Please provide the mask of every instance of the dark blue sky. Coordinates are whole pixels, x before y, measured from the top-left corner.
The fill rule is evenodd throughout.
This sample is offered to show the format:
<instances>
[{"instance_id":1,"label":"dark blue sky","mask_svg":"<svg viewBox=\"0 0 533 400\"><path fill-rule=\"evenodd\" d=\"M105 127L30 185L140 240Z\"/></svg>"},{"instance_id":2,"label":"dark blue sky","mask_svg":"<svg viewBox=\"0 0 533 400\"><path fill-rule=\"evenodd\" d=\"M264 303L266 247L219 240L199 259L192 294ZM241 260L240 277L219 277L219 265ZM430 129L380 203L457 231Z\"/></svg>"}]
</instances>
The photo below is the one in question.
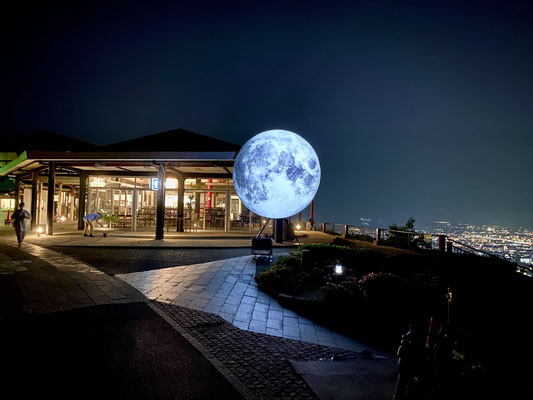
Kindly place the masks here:
<instances>
[{"instance_id":1,"label":"dark blue sky","mask_svg":"<svg viewBox=\"0 0 533 400\"><path fill-rule=\"evenodd\" d=\"M180 127L242 144L255 133L274 128L289 129L305 137L317 150L324 174L316 200L316 220L357 224L360 217L371 217L375 225L400 224L413 215L419 226L435 220L533 227L533 8L530 2L471 2L407 1L385 2L377 0L365 2L193 2L116 2L112 5L88 4L83 8L70 2L26 3L2 12L2 61L0 65L0 129L3 137L42 128L101 144Z\"/></svg>"}]
</instances>

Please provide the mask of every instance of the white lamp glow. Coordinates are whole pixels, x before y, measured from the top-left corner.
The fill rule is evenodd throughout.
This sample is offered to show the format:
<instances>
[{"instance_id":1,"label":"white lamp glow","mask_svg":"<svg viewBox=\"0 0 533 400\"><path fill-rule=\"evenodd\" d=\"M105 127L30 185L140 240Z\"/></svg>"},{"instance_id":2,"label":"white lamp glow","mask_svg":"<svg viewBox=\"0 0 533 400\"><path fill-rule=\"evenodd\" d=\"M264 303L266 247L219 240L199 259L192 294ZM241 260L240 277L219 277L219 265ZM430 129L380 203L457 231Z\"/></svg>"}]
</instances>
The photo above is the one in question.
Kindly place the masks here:
<instances>
[{"instance_id":1,"label":"white lamp glow","mask_svg":"<svg viewBox=\"0 0 533 400\"><path fill-rule=\"evenodd\" d=\"M336 264L335 269L335 273L338 274L342 274L343 272L343 266L339 264Z\"/></svg>"}]
</instances>

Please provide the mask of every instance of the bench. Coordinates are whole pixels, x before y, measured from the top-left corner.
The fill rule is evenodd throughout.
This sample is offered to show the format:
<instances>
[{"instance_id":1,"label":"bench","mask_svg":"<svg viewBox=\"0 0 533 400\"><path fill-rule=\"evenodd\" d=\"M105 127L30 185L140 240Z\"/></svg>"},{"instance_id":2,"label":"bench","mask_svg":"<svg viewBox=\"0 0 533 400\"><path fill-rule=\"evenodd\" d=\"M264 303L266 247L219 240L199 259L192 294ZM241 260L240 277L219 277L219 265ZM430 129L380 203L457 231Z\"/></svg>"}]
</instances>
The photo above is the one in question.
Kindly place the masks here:
<instances>
[{"instance_id":1,"label":"bench","mask_svg":"<svg viewBox=\"0 0 533 400\"><path fill-rule=\"evenodd\" d=\"M267 257L272 258L272 238L252 238L251 254L255 256L263 256Z\"/></svg>"}]
</instances>

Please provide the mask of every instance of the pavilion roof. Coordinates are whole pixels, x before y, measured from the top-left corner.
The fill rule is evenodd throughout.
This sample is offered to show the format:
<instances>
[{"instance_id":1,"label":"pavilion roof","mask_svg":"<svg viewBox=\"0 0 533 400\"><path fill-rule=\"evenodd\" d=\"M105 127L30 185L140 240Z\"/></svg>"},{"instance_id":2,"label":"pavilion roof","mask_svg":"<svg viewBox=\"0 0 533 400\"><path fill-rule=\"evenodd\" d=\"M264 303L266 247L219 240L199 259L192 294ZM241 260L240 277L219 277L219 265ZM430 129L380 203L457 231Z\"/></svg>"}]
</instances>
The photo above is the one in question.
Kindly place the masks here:
<instances>
[{"instance_id":1,"label":"pavilion roof","mask_svg":"<svg viewBox=\"0 0 533 400\"><path fill-rule=\"evenodd\" d=\"M93 144L85 141L49 131L41 129L37 129L30 133L5 144L4 151L10 151L19 154L25 151L40 151L69 152L77 152L98 151L99 146Z\"/></svg>"},{"instance_id":2,"label":"pavilion roof","mask_svg":"<svg viewBox=\"0 0 533 400\"><path fill-rule=\"evenodd\" d=\"M93 174L134 174L138 176L151 176L157 172L156 164L163 163L171 168L168 172L181 173L193 177L208 175L215 177L227 177L231 176L234 159L241 146L233 143L182 129L177 129L148 135L137 138L101 146L45 130L39 129L2 147L6 159L0 167L0 176L27 175L33 171L44 171L50 162L54 162L64 173L78 175L82 172Z\"/></svg>"},{"instance_id":3,"label":"pavilion roof","mask_svg":"<svg viewBox=\"0 0 533 400\"><path fill-rule=\"evenodd\" d=\"M199 152L203 151L214 152L235 152L240 150L240 145L208 136L183 129L172 130L151 134L137 138L115 143L101 147L101 151L128 152L170 152L174 151L183 152Z\"/></svg>"}]
</instances>

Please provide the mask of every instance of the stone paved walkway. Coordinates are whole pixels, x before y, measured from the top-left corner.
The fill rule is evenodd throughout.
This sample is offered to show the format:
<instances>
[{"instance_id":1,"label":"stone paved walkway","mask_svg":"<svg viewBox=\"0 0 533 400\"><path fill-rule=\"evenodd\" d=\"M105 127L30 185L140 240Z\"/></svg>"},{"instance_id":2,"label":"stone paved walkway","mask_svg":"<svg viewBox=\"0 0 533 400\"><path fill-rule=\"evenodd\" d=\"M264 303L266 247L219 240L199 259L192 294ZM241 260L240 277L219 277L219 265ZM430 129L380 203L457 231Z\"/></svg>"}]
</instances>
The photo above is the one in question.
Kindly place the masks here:
<instances>
[{"instance_id":1,"label":"stone paved walkway","mask_svg":"<svg viewBox=\"0 0 533 400\"><path fill-rule=\"evenodd\" d=\"M272 299L258 291L253 278L255 267L249 256L185 267L161 270L160 279L155 279L157 270L144 273L144 291L156 293L163 291L158 297L159 301L152 301L154 308L192 344L196 347L238 388L246 388L241 393L248 399L316 399L316 395L294 370L288 360L304 361L343 356L360 357L356 353L338 348L305 342L306 329L314 329L316 341L333 345L342 345L342 340L335 342L337 336L331 332L333 342L323 341L320 328L282 308ZM87 264L57 252L25 243L21 251L15 248L13 240L0 239L0 318L21 313L46 313L102 304L146 301L146 297L117 277L109 276ZM268 328L276 330L266 334L241 329L227 322L228 318L241 327L260 325L256 330L266 333ZM298 326L299 336L297 340L287 338L296 330L287 330L288 337L281 337L284 327ZM224 298L224 303L207 312L197 310L206 308L212 300ZM170 304L179 297L186 304L191 308ZM143 281L140 275L129 274L129 278L138 282ZM259 317L266 318L266 324L254 323ZM173 288L184 295L169 296ZM252 307L243 307L238 318L239 308L248 304ZM211 313L219 307L218 315ZM239 304L230 304L239 298ZM177 288L177 281L184 284Z\"/></svg>"},{"instance_id":2,"label":"stone paved walkway","mask_svg":"<svg viewBox=\"0 0 533 400\"><path fill-rule=\"evenodd\" d=\"M11 240L0 239L3 249L0 253L0 274L3 278L0 283L2 287L3 303L0 309L3 315L22 313L41 313L67 310L94 305L144 301L144 297L136 290L120 279L105 274L89 265L57 252L24 242L22 250L26 253L22 259L12 246Z\"/></svg>"},{"instance_id":3,"label":"stone paved walkway","mask_svg":"<svg viewBox=\"0 0 533 400\"><path fill-rule=\"evenodd\" d=\"M143 293L150 299L163 303L199 310L217 315L241 329L296 340L354 351L375 350L344 335L332 331L298 315L294 312L281 306L277 300L258 290L254 277L256 266L252 256L244 256L219 261L126 274L116 275Z\"/></svg>"}]
</instances>

